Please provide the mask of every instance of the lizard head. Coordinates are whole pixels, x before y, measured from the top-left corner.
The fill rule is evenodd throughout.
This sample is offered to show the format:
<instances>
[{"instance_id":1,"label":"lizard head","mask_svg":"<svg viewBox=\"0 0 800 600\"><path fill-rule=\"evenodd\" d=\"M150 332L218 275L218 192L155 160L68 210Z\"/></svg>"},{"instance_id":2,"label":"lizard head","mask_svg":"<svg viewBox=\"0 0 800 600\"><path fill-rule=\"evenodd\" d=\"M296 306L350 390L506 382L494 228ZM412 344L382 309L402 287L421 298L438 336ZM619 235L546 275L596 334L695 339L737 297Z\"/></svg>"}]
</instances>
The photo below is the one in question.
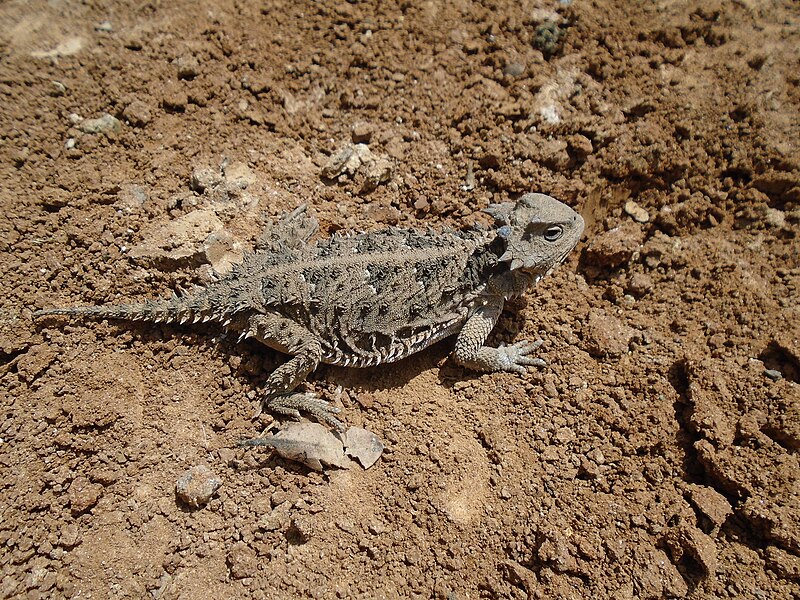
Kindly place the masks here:
<instances>
[{"instance_id":1,"label":"lizard head","mask_svg":"<svg viewBox=\"0 0 800 600\"><path fill-rule=\"evenodd\" d=\"M505 203L490 205L485 211L495 218L497 235L505 241L505 250L498 260L510 263L510 270L521 269L537 277L547 274L554 267L562 262L575 246L581 237L584 227L584 220L580 215L568 206L547 195L536 193L523 195L516 203Z\"/></svg>"}]
</instances>

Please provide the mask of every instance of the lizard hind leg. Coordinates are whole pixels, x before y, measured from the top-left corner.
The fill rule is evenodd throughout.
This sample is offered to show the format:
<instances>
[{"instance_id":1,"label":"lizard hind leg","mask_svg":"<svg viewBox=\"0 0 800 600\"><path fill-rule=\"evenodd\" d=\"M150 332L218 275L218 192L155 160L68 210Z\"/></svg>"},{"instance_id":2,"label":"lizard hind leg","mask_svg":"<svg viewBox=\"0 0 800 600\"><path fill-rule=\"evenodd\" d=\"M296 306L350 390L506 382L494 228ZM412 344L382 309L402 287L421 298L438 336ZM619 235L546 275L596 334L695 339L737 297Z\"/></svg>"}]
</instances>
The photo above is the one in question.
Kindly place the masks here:
<instances>
[{"instance_id":1,"label":"lizard hind leg","mask_svg":"<svg viewBox=\"0 0 800 600\"><path fill-rule=\"evenodd\" d=\"M290 392L290 393L268 396L264 401L265 407L271 411L299 419L302 413L306 413L323 422L327 423L340 432L344 432L347 428L343 422L333 415L340 413L340 409L313 394L302 392Z\"/></svg>"},{"instance_id":2,"label":"lizard hind leg","mask_svg":"<svg viewBox=\"0 0 800 600\"><path fill-rule=\"evenodd\" d=\"M271 373L266 382L266 396L263 401L263 407L270 411L298 418L303 411L341 431L345 429L344 424L334 416L341 410L312 394L294 391L319 364L322 356L322 349L319 340L303 326L283 316L272 314L260 314L250 317L248 324L248 334L265 345L290 355L290 359Z\"/></svg>"}]
</instances>

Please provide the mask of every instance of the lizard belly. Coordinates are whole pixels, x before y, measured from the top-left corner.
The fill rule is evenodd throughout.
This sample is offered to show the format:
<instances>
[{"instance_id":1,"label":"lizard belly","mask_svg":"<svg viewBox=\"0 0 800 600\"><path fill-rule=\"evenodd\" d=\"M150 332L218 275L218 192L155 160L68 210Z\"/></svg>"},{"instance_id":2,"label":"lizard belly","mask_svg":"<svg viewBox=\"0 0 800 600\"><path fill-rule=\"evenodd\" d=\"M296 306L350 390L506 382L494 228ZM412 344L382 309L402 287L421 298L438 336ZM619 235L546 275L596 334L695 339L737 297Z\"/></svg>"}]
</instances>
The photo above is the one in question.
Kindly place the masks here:
<instances>
[{"instance_id":1,"label":"lizard belly","mask_svg":"<svg viewBox=\"0 0 800 600\"><path fill-rule=\"evenodd\" d=\"M323 344L322 363L352 367L366 367L395 362L422 350L437 342L458 332L461 328L468 315L466 309L446 319L427 326L409 327L390 335L374 332L352 335L343 340Z\"/></svg>"}]
</instances>

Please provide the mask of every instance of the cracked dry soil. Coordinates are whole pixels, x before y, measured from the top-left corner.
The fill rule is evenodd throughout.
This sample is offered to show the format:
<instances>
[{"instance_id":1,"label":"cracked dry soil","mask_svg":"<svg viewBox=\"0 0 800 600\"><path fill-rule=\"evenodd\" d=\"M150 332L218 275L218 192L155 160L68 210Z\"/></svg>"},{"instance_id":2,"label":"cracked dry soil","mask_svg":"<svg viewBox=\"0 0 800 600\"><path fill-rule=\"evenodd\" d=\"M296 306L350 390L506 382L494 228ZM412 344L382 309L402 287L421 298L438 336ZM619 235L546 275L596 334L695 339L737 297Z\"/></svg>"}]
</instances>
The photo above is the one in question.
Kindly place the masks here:
<instances>
[{"instance_id":1,"label":"cracked dry soil","mask_svg":"<svg viewBox=\"0 0 800 600\"><path fill-rule=\"evenodd\" d=\"M800 152L800 7L789 1L372 2L33 2L0 5L0 466L0 595L4 598L396 598L797 598L800 574L800 395ZM309 384L327 398L340 398L347 421L380 434L389 448L373 469L314 473L260 450L235 447L270 424L268 415L251 419L265 375L283 359L251 342L238 345L213 328L31 320L35 308L147 298L199 283L255 245L265 218L309 203L324 231L385 225L458 227L482 219L481 208L528 191L545 191L577 208L588 221L584 240L565 265L505 313L492 341L542 337L547 367L520 375L471 375L446 360L451 340L391 367L357 370L321 368ZM206 464L224 483L204 508L188 507L175 498L175 481L187 468ZM348 141L366 144L374 168L322 175Z\"/></svg>"}]
</instances>

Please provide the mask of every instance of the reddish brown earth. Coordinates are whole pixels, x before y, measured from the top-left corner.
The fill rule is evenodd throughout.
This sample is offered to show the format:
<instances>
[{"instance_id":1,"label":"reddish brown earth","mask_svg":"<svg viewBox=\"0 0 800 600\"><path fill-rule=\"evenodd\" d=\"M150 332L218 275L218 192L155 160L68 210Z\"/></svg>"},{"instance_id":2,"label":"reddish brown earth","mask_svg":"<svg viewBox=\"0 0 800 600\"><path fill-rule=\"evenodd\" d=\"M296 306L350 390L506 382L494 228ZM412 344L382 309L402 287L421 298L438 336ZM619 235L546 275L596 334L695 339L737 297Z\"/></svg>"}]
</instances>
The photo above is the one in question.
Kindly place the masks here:
<instances>
[{"instance_id":1,"label":"reddish brown earth","mask_svg":"<svg viewBox=\"0 0 800 600\"><path fill-rule=\"evenodd\" d=\"M0 5L0 407L0 596L18 598L351 598L797 598L800 585L800 240L800 7L792 1L520 2L183 2L81 3L37 0ZM397 223L403 226L461 226L485 218L480 209L528 191L545 191L579 209L587 220L586 238L564 266L504 316L493 341L543 337L547 367L524 376L469 374L447 360L449 341L399 364L366 370L320 368L310 384L329 399L340 397L347 422L372 429L388 443L384 457L370 470L311 472L260 449L238 449L238 440L260 434L271 417L251 418L267 373L283 358L250 342L239 345L212 327L146 326L30 318L36 308L148 298L208 280L210 263L221 268L255 242L265 219L307 202L327 232ZM370 180L366 169L330 181L320 176L334 154L353 138L366 142L384 170ZM174 484L189 467L206 464L224 484L204 508L177 501ZM106 112L119 120L95 123Z\"/></svg>"}]
</instances>

